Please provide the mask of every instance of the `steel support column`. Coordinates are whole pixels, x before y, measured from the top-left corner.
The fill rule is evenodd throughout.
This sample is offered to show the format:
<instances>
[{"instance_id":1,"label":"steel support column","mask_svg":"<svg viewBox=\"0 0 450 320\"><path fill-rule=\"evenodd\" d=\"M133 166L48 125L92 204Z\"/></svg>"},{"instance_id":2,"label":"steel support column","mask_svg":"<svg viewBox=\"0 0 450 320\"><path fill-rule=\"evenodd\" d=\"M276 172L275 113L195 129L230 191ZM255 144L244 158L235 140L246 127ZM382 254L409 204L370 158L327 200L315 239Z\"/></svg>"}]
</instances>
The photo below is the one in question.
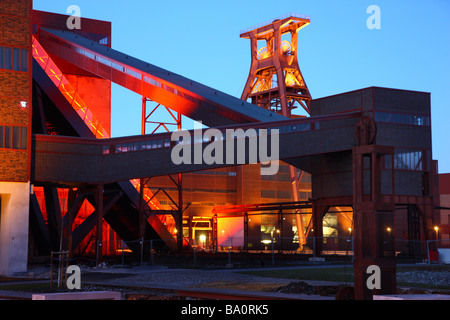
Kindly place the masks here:
<instances>
[{"instance_id":1,"label":"steel support column","mask_svg":"<svg viewBox=\"0 0 450 320\"><path fill-rule=\"evenodd\" d=\"M54 251L61 251L62 231L62 223L61 210L59 201L57 188L52 186L44 186L45 205L46 207L48 226L50 236L51 248Z\"/></svg>"},{"instance_id":2,"label":"steel support column","mask_svg":"<svg viewBox=\"0 0 450 320\"><path fill-rule=\"evenodd\" d=\"M103 194L104 188L103 190L103 185L98 185L97 190L97 233L96 240L97 238L96 255L96 266L97 266L101 263L102 257L102 243L103 221Z\"/></svg>"},{"instance_id":3,"label":"steel support column","mask_svg":"<svg viewBox=\"0 0 450 320\"><path fill-rule=\"evenodd\" d=\"M152 101L143 95L142 102L141 134L144 135L146 134L146 124L152 124L157 125L150 134L156 133L157 130L162 127L165 131L170 132L168 126L176 126L177 131L182 129L181 117L181 113L174 114L170 109L165 106L158 103L148 114L147 109L147 102ZM183 188L182 186L183 182L182 175L180 172L178 175L178 184L170 177L176 185L178 189L178 212L175 217L177 244L177 251L182 253L183 249L183 214L184 210L183 201ZM164 107L167 112L172 118L175 122L150 121L149 119L155 112L159 107ZM141 181L141 191L140 189L141 198L142 200L145 185L142 178Z\"/></svg>"},{"instance_id":4,"label":"steel support column","mask_svg":"<svg viewBox=\"0 0 450 320\"><path fill-rule=\"evenodd\" d=\"M73 253L73 223L75 219L83 202L84 198L84 194L80 193L78 194L73 188L69 190L68 197L68 210L64 218L65 224L64 222L66 233L66 249L69 253L69 257L71 257Z\"/></svg>"},{"instance_id":5,"label":"steel support column","mask_svg":"<svg viewBox=\"0 0 450 320\"><path fill-rule=\"evenodd\" d=\"M396 265L394 245L394 203L383 201L381 197L381 155L392 154L394 148L371 145L363 145L353 148L353 190L354 198L353 202L354 216L354 289L355 300L371 300L374 294L396 294ZM377 266L381 273L374 275L374 283L369 278L372 274L368 266ZM370 168L366 170L364 166L365 161L370 160ZM363 179L370 177L369 181Z\"/></svg>"},{"instance_id":6,"label":"steel support column","mask_svg":"<svg viewBox=\"0 0 450 320\"><path fill-rule=\"evenodd\" d=\"M182 180L182 175L180 172L178 175L178 197L179 195L178 204L178 213L176 218L177 238L177 245L178 251L180 254L183 250L183 201Z\"/></svg>"}]
</instances>

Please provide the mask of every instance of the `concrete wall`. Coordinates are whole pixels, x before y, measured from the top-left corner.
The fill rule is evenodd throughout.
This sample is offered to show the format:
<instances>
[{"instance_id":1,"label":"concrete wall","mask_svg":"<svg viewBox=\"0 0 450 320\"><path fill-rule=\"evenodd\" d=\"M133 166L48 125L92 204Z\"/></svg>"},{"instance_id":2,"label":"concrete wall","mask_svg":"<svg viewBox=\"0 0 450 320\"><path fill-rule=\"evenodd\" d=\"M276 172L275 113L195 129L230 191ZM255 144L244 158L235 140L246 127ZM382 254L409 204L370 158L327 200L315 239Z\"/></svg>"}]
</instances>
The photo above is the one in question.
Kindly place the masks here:
<instances>
[{"instance_id":1,"label":"concrete wall","mask_svg":"<svg viewBox=\"0 0 450 320\"><path fill-rule=\"evenodd\" d=\"M17 272L23 272L27 270L28 247L29 213L30 183L0 182L1 211L0 212L0 275L11 275Z\"/></svg>"}]
</instances>

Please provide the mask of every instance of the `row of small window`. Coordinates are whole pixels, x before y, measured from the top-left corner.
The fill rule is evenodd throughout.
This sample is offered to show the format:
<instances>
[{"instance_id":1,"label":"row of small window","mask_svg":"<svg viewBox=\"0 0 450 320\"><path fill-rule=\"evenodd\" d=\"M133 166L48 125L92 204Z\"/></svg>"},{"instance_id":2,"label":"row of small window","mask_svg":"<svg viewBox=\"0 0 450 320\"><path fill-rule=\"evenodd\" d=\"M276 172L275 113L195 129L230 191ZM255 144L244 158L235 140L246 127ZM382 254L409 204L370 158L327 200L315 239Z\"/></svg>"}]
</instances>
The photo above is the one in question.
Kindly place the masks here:
<instances>
[{"instance_id":1,"label":"row of small window","mask_svg":"<svg viewBox=\"0 0 450 320\"><path fill-rule=\"evenodd\" d=\"M130 143L118 144L114 146L103 146L103 154L131 152L138 151L156 149L171 146L171 139L166 138L164 139L159 139ZM311 123L288 125L275 128L267 128L267 134L270 134L271 130L278 129L280 134L285 133L307 131L311 130ZM173 142L175 144L206 143L210 142L210 137L201 135L195 135L189 139L180 139L180 141ZM244 138L246 135L252 137L257 137L260 129L253 129L251 128L242 133L236 132L236 138ZM221 140L225 140L226 136L226 132L222 132Z\"/></svg>"},{"instance_id":2,"label":"row of small window","mask_svg":"<svg viewBox=\"0 0 450 320\"><path fill-rule=\"evenodd\" d=\"M430 126L430 116L416 115L396 113L380 112L375 112L375 120L378 122L392 123L399 124L411 125L424 126Z\"/></svg>"},{"instance_id":3,"label":"row of small window","mask_svg":"<svg viewBox=\"0 0 450 320\"><path fill-rule=\"evenodd\" d=\"M231 130L231 139L257 138L260 134L260 130L266 130L265 134L270 136L273 130L278 130L277 134L283 134L295 132L310 131L311 129L311 123L305 123L301 124L287 125L278 127L268 128L251 128L239 130L234 130L228 129L226 131L222 131L219 139L222 141L226 141L227 135L227 131ZM212 141L211 137L206 134L198 135L194 135L189 138L191 139L185 139L182 135L179 140L175 142L178 144L187 144L208 143Z\"/></svg>"},{"instance_id":4,"label":"row of small window","mask_svg":"<svg viewBox=\"0 0 450 320\"><path fill-rule=\"evenodd\" d=\"M274 175L261 175L261 180L266 181L289 181L291 180L290 175L291 174L287 174L278 172L278 174Z\"/></svg>"},{"instance_id":5,"label":"row of small window","mask_svg":"<svg viewBox=\"0 0 450 320\"><path fill-rule=\"evenodd\" d=\"M216 189L196 188L183 188L182 191L187 192L199 192L218 193L236 193L236 190L234 189ZM164 187L163 189L166 191L178 191L178 188L172 187ZM152 191L156 191L160 188L155 187L151 187L150 190Z\"/></svg>"},{"instance_id":6,"label":"row of small window","mask_svg":"<svg viewBox=\"0 0 450 320\"><path fill-rule=\"evenodd\" d=\"M196 172L191 172L190 174L208 175L219 175L232 176L236 176L236 172L222 171L198 171Z\"/></svg>"},{"instance_id":7,"label":"row of small window","mask_svg":"<svg viewBox=\"0 0 450 320\"><path fill-rule=\"evenodd\" d=\"M9 149L14 149L27 150L27 127L23 126L6 126L0 125L0 148Z\"/></svg>"},{"instance_id":8,"label":"row of small window","mask_svg":"<svg viewBox=\"0 0 450 320\"><path fill-rule=\"evenodd\" d=\"M164 147L170 147L170 139L160 139L156 140L145 141L132 143L118 144L114 146L112 151L110 146L103 146L103 154L108 154L111 152L116 153L120 153L138 151L146 150L157 149Z\"/></svg>"},{"instance_id":9,"label":"row of small window","mask_svg":"<svg viewBox=\"0 0 450 320\"><path fill-rule=\"evenodd\" d=\"M291 191L287 191L279 190L278 191L272 190L263 190L262 188L261 193L261 197L264 198L274 198L291 199L292 195ZM312 197L312 196L311 192L300 192L300 200L307 200Z\"/></svg>"},{"instance_id":10,"label":"row of small window","mask_svg":"<svg viewBox=\"0 0 450 320\"><path fill-rule=\"evenodd\" d=\"M287 191L279 190L278 191L272 190L263 190L262 188L261 193L261 197L264 198L276 198L291 199L292 195L291 196L291 191Z\"/></svg>"},{"instance_id":11,"label":"row of small window","mask_svg":"<svg viewBox=\"0 0 450 320\"><path fill-rule=\"evenodd\" d=\"M0 46L0 69L28 72L28 50L26 49L8 47Z\"/></svg>"}]
</instances>

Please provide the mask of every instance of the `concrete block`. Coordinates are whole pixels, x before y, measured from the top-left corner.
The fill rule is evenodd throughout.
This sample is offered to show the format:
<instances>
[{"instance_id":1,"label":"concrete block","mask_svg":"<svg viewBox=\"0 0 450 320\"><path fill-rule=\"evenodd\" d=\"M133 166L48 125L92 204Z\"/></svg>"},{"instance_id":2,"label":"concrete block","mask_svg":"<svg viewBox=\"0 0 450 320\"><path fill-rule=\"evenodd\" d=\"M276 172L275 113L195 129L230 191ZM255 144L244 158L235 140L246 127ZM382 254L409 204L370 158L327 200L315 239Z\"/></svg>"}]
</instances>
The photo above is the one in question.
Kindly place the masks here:
<instances>
[{"instance_id":1,"label":"concrete block","mask_svg":"<svg viewBox=\"0 0 450 320\"><path fill-rule=\"evenodd\" d=\"M438 258L440 263L449 264L450 264L450 249L448 248L438 248L438 254L439 252Z\"/></svg>"},{"instance_id":2,"label":"concrete block","mask_svg":"<svg viewBox=\"0 0 450 320\"><path fill-rule=\"evenodd\" d=\"M310 256L309 261L314 262L324 262L325 260L325 258L321 257L311 257Z\"/></svg>"}]
</instances>

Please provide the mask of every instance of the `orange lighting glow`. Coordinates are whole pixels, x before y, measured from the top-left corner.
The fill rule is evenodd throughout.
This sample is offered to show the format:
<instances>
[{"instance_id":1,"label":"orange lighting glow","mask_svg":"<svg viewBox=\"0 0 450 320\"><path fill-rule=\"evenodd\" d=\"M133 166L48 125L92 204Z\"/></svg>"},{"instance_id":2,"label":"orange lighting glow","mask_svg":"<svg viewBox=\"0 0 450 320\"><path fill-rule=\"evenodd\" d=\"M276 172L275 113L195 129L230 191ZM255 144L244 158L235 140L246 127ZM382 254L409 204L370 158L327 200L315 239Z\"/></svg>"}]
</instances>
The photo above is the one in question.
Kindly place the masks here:
<instances>
[{"instance_id":1,"label":"orange lighting glow","mask_svg":"<svg viewBox=\"0 0 450 320\"><path fill-rule=\"evenodd\" d=\"M109 138L110 136L97 119L87 105L60 70L33 35L32 42L32 47L33 57L57 87L79 116L85 123L96 138L100 139ZM145 202L154 210L160 210L161 206L157 199L153 197L153 193L148 188L144 188L144 193L143 197ZM175 220L167 215L159 215L158 217L161 222L166 226L168 231L176 238ZM135 179L130 181L139 192L140 186L139 180Z\"/></svg>"},{"instance_id":2,"label":"orange lighting glow","mask_svg":"<svg viewBox=\"0 0 450 320\"><path fill-rule=\"evenodd\" d=\"M73 88L60 70L34 36L32 40L33 56L34 58L67 100L80 116L94 135L98 138L109 138L109 136L105 129L101 126L90 110L88 108L83 100L78 94L74 88Z\"/></svg>"},{"instance_id":3,"label":"orange lighting glow","mask_svg":"<svg viewBox=\"0 0 450 320\"><path fill-rule=\"evenodd\" d=\"M244 217L219 217L217 220L217 228L222 231L217 233L218 241L218 246L225 247L230 245L235 246L244 246Z\"/></svg>"}]
</instances>

